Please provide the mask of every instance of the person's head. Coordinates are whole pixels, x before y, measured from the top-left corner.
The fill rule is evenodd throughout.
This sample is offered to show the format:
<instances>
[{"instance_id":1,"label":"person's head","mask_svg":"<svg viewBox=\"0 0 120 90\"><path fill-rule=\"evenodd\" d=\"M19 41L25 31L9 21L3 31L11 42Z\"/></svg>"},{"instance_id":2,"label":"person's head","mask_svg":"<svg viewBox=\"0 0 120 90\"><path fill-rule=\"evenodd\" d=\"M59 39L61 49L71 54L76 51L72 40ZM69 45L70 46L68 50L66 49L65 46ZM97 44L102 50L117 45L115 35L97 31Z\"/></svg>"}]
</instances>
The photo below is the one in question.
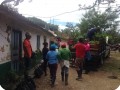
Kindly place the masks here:
<instances>
[{"instance_id":1,"label":"person's head","mask_svg":"<svg viewBox=\"0 0 120 90\"><path fill-rule=\"evenodd\" d=\"M55 49L56 49L54 45L53 45L51 46L50 47L50 51L55 51Z\"/></svg>"},{"instance_id":2,"label":"person's head","mask_svg":"<svg viewBox=\"0 0 120 90\"><path fill-rule=\"evenodd\" d=\"M66 48L66 44L62 44L61 47L62 48Z\"/></svg>"},{"instance_id":3,"label":"person's head","mask_svg":"<svg viewBox=\"0 0 120 90\"><path fill-rule=\"evenodd\" d=\"M83 38L79 38L79 41L80 43L84 43L84 39Z\"/></svg>"},{"instance_id":4,"label":"person's head","mask_svg":"<svg viewBox=\"0 0 120 90\"><path fill-rule=\"evenodd\" d=\"M25 36L27 39L31 39L31 33L27 32L26 31Z\"/></svg>"},{"instance_id":5,"label":"person's head","mask_svg":"<svg viewBox=\"0 0 120 90\"><path fill-rule=\"evenodd\" d=\"M54 44L54 41L51 41L51 44Z\"/></svg>"},{"instance_id":6,"label":"person's head","mask_svg":"<svg viewBox=\"0 0 120 90\"><path fill-rule=\"evenodd\" d=\"M44 47L48 47L48 43L46 42L43 43Z\"/></svg>"}]
</instances>

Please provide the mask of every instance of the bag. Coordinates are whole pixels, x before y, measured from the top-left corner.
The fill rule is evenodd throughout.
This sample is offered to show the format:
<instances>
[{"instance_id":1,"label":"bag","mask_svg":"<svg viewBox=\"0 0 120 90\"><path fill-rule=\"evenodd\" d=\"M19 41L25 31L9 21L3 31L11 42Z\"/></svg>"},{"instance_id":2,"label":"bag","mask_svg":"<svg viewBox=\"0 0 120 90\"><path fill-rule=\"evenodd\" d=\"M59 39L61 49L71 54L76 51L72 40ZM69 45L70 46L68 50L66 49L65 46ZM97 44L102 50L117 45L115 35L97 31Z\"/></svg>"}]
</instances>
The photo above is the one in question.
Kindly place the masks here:
<instances>
[{"instance_id":1,"label":"bag","mask_svg":"<svg viewBox=\"0 0 120 90\"><path fill-rule=\"evenodd\" d=\"M29 75L26 79L26 83L30 89L31 90L35 90L36 86L34 81L33 78L32 79Z\"/></svg>"},{"instance_id":2,"label":"bag","mask_svg":"<svg viewBox=\"0 0 120 90\"><path fill-rule=\"evenodd\" d=\"M34 81L29 75L26 79L25 77L24 80L20 82L17 86L15 90L36 90L36 86Z\"/></svg>"},{"instance_id":3,"label":"bag","mask_svg":"<svg viewBox=\"0 0 120 90\"><path fill-rule=\"evenodd\" d=\"M43 72L42 66L41 65L37 67L34 71L34 77L36 78L40 78L42 76Z\"/></svg>"}]
</instances>

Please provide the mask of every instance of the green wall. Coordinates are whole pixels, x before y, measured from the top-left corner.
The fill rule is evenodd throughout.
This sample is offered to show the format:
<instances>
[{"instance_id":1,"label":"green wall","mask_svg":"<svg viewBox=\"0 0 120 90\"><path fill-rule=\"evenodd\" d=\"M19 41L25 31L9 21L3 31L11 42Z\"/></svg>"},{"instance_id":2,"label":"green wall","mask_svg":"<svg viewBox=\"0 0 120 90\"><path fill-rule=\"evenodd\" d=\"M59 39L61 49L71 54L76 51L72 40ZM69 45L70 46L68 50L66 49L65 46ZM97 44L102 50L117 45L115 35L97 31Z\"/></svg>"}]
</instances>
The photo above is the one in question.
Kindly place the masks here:
<instances>
[{"instance_id":1,"label":"green wall","mask_svg":"<svg viewBox=\"0 0 120 90\"><path fill-rule=\"evenodd\" d=\"M4 82L5 82L5 78L7 73L8 73L9 70L10 72L11 66L11 62L6 62L8 63L0 64L0 84Z\"/></svg>"}]
</instances>

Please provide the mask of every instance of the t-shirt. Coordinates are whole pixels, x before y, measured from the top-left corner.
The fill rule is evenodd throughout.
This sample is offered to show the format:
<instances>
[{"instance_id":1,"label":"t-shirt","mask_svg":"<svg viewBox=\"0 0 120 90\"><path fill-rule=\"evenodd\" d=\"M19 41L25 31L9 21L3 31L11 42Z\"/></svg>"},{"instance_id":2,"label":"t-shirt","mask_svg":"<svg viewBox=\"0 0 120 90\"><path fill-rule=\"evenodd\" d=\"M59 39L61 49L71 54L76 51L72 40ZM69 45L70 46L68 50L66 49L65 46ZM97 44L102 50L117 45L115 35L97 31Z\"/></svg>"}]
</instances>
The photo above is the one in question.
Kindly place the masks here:
<instances>
[{"instance_id":1,"label":"t-shirt","mask_svg":"<svg viewBox=\"0 0 120 90\"><path fill-rule=\"evenodd\" d=\"M58 63L58 53L55 51L48 51L47 56L46 54L46 59L47 59L49 64L54 64Z\"/></svg>"},{"instance_id":2,"label":"t-shirt","mask_svg":"<svg viewBox=\"0 0 120 90\"><path fill-rule=\"evenodd\" d=\"M27 39L25 39L23 43L24 55L26 57L27 57L31 58L32 54L32 48L29 40Z\"/></svg>"},{"instance_id":3,"label":"t-shirt","mask_svg":"<svg viewBox=\"0 0 120 90\"><path fill-rule=\"evenodd\" d=\"M85 43L86 51L90 51L90 44L88 42L86 45Z\"/></svg>"},{"instance_id":4,"label":"t-shirt","mask_svg":"<svg viewBox=\"0 0 120 90\"><path fill-rule=\"evenodd\" d=\"M50 50L46 47L45 46L42 50L43 59L45 60L46 58L47 52Z\"/></svg>"},{"instance_id":5,"label":"t-shirt","mask_svg":"<svg viewBox=\"0 0 120 90\"><path fill-rule=\"evenodd\" d=\"M71 54L69 49L65 48L63 48L59 50L60 56L62 60L69 60L71 58Z\"/></svg>"},{"instance_id":6,"label":"t-shirt","mask_svg":"<svg viewBox=\"0 0 120 90\"><path fill-rule=\"evenodd\" d=\"M74 47L76 50L76 58L84 58L85 56L86 49L84 44L80 43L77 43Z\"/></svg>"}]
</instances>

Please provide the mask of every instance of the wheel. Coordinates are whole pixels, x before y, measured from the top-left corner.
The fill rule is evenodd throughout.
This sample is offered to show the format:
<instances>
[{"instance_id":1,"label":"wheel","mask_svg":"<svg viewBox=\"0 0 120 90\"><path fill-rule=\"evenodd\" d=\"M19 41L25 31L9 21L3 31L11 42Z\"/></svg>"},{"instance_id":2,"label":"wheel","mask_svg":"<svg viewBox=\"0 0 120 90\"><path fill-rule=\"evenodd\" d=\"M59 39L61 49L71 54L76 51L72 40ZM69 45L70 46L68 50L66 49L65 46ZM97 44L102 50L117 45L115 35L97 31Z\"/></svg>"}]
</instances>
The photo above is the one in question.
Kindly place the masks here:
<instances>
[{"instance_id":1,"label":"wheel","mask_svg":"<svg viewBox=\"0 0 120 90\"><path fill-rule=\"evenodd\" d=\"M100 64L103 65L104 63L104 59L101 55L100 60Z\"/></svg>"},{"instance_id":2,"label":"wheel","mask_svg":"<svg viewBox=\"0 0 120 90\"><path fill-rule=\"evenodd\" d=\"M110 49L109 52L107 56L105 57L108 58L110 57Z\"/></svg>"}]
</instances>

